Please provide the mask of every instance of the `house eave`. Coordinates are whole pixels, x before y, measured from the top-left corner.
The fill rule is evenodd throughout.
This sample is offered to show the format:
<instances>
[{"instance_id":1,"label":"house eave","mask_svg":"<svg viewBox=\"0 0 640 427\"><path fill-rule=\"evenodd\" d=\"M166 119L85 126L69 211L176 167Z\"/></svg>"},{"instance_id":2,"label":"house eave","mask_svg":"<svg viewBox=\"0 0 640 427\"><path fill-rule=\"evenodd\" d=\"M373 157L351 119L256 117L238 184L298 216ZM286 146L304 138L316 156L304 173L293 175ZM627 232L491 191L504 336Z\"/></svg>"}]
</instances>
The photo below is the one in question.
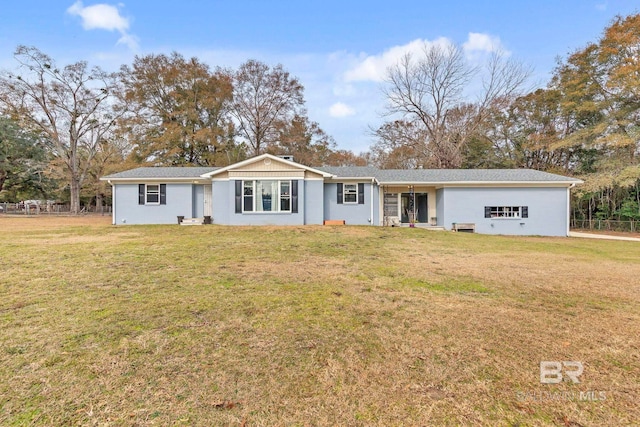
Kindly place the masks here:
<instances>
[{"instance_id":1,"label":"house eave","mask_svg":"<svg viewBox=\"0 0 640 427\"><path fill-rule=\"evenodd\" d=\"M320 175L326 178L332 177L332 174L319 170L291 161L269 154L262 154L262 155L244 160L244 161L227 166L201 175L201 178L211 178L216 175L226 172L233 171L265 159L270 159L282 163L286 165L295 167L299 169Z\"/></svg>"},{"instance_id":2,"label":"house eave","mask_svg":"<svg viewBox=\"0 0 640 427\"><path fill-rule=\"evenodd\" d=\"M379 182L376 178L372 176L368 177L345 177L341 176L331 175L331 176L328 181L336 182L345 181L374 181L377 183Z\"/></svg>"},{"instance_id":3,"label":"house eave","mask_svg":"<svg viewBox=\"0 0 640 427\"><path fill-rule=\"evenodd\" d=\"M120 184L130 184L150 182L175 183L207 184L212 181L208 179L203 179L199 177L149 177L127 178L118 178L102 177L99 181L106 181L111 184L115 183Z\"/></svg>"},{"instance_id":4,"label":"house eave","mask_svg":"<svg viewBox=\"0 0 640 427\"><path fill-rule=\"evenodd\" d=\"M394 186L403 186L407 185L420 186L451 187L530 187L569 187L583 182L579 180L575 180L571 181L380 181L379 185Z\"/></svg>"}]
</instances>

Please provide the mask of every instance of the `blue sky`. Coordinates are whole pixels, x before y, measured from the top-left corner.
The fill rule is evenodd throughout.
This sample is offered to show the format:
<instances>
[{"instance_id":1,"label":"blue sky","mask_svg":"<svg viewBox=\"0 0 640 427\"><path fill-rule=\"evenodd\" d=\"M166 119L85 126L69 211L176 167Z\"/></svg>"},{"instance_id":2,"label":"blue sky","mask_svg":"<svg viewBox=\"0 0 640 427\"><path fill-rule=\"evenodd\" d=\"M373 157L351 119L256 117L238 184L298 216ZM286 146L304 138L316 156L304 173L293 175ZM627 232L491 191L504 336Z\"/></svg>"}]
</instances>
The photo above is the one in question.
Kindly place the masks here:
<instances>
[{"instance_id":1,"label":"blue sky","mask_svg":"<svg viewBox=\"0 0 640 427\"><path fill-rule=\"evenodd\" d=\"M7 69L16 66L12 54L18 44L32 45L49 54L61 65L83 59L109 70L116 70L121 64L130 63L135 55L178 52L186 56L196 56L211 66L236 67L251 57L273 65L280 63L303 83L309 116L334 137L340 148L364 152L373 141L367 128L381 124L384 101L380 88L384 70L404 52L417 49L421 43L447 40L464 46L470 58L479 62L488 51L499 48L533 68L530 87L545 85L554 67L556 59L597 39L615 16L640 12L640 0L607 0L413 1L286 0L164 1L93 1L28 0L6 4L0 16L0 68Z\"/></svg>"}]
</instances>

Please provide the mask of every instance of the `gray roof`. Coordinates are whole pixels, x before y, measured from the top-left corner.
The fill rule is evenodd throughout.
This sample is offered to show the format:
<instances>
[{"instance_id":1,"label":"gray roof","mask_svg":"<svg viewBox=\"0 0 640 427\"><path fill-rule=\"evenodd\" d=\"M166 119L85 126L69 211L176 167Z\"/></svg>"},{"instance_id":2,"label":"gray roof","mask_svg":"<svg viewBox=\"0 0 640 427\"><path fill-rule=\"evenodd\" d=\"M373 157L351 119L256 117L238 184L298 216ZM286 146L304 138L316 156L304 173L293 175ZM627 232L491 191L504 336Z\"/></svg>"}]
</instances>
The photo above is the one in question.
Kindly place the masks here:
<instances>
[{"instance_id":1,"label":"gray roof","mask_svg":"<svg viewBox=\"0 0 640 427\"><path fill-rule=\"evenodd\" d=\"M369 177L367 178L377 177L377 176L381 170L375 167L368 166L360 167L353 166L343 167L337 167L328 166L324 167L315 167L315 169L335 175L339 177Z\"/></svg>"},{"instance_id":2,"label":"gray roof","mask_svg":"<svg viewBox=\"0 0 640 427\"><path fill-rule=\"evenodd\" d=\"M339 178L375 178L382 183L437 183L470 182L554 182L562 183L581 182L576 179L568 177L530 169L416 169L412 170L392 169L381 169L368 166L366 167L319 167L315 169L332 174ZM220 169L217 167L142 167L125 171L103 177L104 180L111 179L189 179L198 178L202 175Z\"/></svg>"},{"instance_id":3,"label":"gray roof","mask_svg":"<svg viewBox=\"0 0 640 427\"><path fill-rule=\"evenodd\" d=\"M415 169L411 170L393 169L378 169L374 167L322 167L316 168L340 177L357 178L355 177L368 178L375 177L380 183L407 183L411 182L430 183L463 182L578 182L579 180L565 176L529 169Z\"/></svg>"},{"instance_id":4,"label":"gray roof","mask_svg":"<svg viewBox=\"0 0 640 427\"><path fill-rule=\"evenodd\" d=\"M139 168L133 169L117 173L103 177L103 179L128 179L161 178L198 178L203 174L219 169L218 167L141 167Z\"/></svg>"}]
</instances>

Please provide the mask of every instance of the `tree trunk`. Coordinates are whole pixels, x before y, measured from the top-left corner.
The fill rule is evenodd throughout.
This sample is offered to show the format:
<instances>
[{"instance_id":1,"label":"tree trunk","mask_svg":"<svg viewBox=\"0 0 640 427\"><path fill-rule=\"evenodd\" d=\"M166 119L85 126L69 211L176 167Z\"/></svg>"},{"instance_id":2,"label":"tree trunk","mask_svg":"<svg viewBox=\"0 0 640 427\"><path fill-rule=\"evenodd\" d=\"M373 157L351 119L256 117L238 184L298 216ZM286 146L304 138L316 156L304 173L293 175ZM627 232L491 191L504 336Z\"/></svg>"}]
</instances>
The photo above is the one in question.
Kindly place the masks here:
<instances>
[{"instance_id":1,"label":"tree trunk","mask_svg":"<svg viewBox=\"0 0 640 427\"><path fill-rule=\"evenodd\" d=\"M8 175L7 173L2 171L1 173L0 171L0 191L2 191L4 184Z\"/></svg>"},{"instance_id":2,"label":"tree trunk","mask_svg":"<svg viewBox=\"0 0 640 427\"><path fill-rule=\"evenodd\" d=\"M98 212L102 215L104 213L103 200L103 195L99 193L97 193L96 196L96 212Z\"/></svg>"},{"instance_id":3,"label":"tree trunk","mask_svg":"<svg viewBox=\"0 0 640 427\"><path fill-rule=\"evenodd\" d=\"M640 217L640 180L637 180L636 183L635 187L636 189L636 199L638 207L638 214Z\"/></svg>"},{"instance_id":4,"label":"tree trunk","mask_svg":"<svg viewBox=\"0 0 640 427\"><path fill-rule=\"evenodd\" d=\"M80 211L80 183L78 177L71 177L70 186L70 213L78 215Z\"/></svg>"}]
</instances>

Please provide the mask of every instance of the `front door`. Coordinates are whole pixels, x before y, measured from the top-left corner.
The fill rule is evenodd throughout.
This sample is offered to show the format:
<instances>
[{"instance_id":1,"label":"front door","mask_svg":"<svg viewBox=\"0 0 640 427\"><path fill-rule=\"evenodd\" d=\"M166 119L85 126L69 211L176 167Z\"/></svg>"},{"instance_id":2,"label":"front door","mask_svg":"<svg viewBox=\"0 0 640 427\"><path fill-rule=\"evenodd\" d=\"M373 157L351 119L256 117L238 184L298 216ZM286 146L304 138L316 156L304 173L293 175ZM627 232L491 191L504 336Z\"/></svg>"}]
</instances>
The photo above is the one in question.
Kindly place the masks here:
<instances>
[{"instance_id":1,"label":"front door","mask_svg":"<svg viewBox=\"0 0 640 427\"><path fill-rule=\"evenodd\" d=\"M428 193L401 193L401 223L409 223L413 218L415 222L425 223L428 222Z\"/></svg>"},{"instance_id":2,"label":"front door","mask_svg":"<svg viewBox=\"0 0 640 427\"><path fill-rule=\"evenodd\" d=\"M203 215L211 217L212 215L212 185L210 184L205 184L204 187L204 207L203 211L204 211Z\"/></svg>"},{"instance_id":3,"label":"front door","mask_svg":"<svg viewBox=\"0 0 640 427\"><path fill-rule=\"evenodd\" d=\"M416 196L416 207L417 211L416 214L417 218L417 222L424 223L428 222L428 193L417 193Z\"/></svg>"},{"instance_id":4,"label":"front door","mask_svg":"<svg viewBox=\"0 0 640 427\"><path fill-rule=\"evenodd\" d=\"M413 212L413 208L412 201L414 196L409 193L401 193L401 223L410 223L410 216Z\"/></svg>"}]
</instances>

